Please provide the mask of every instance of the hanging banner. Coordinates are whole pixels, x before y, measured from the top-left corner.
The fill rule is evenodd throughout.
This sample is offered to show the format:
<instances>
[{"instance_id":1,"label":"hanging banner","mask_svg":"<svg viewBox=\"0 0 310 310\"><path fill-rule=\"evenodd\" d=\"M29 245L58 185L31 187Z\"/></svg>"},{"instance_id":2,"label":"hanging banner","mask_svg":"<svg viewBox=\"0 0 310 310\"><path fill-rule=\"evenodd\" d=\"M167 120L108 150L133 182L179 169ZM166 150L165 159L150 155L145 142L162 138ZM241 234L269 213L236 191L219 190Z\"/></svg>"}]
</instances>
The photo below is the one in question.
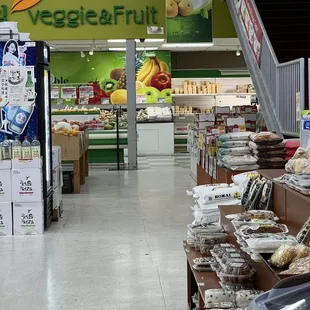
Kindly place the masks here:
<instances>
[{"instance_id":1,"label":"hanging banner","mask_svg":"<svg viewBox=\"0 0 310 310\"><path fill-rule=\"evenodd\" d=\"M241 17L247 37L255 59L256 59L257 64L260 65L261 48L263 32L258 18L253 6L253 0L241 0L241 4L240 9Z\"/></svg>"},{"instance_id":2,"label":"hanging banner","mask_svg":"<svg viewBox=\"0 0 310 310\"><path fill-rule=\"evenodd\" d=\"M115 1L81 0L55 0L51 1L37 0L2 0L0 8L0 22L17 22L20 31L26 33L30 33L31 40L87 40L128 39L151 38L166 38L165 25L166 21L165 10L165 0L121 0L115 3ZM17 33L17 26L16 24L13 32Z\"/></svg>"},{"instance_id":3,"label":"hanging banner","mask_svg":"<svg viewBox=\"0 0 310 310\"><path fill-rule=\"evenodd\" d=\"M166 0L167 30L167 43L207 43L213 41L213 31L212 0Z\"/></svg>"}]
</instances>

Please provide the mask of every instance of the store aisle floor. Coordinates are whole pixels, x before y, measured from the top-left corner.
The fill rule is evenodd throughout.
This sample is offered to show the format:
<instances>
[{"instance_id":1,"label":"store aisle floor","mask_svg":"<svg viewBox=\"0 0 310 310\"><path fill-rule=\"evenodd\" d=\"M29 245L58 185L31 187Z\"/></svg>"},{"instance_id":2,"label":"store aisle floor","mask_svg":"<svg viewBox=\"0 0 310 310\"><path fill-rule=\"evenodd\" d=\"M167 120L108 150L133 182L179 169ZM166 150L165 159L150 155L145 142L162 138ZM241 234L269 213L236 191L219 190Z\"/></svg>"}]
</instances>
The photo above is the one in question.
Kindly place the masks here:
<instances>
[{"instance_id":1,"label":"store aisle floor","mask_svg":"<svg viewBox=\"0 0 310 310\"><path fill-rule=\"evenodd\" d=\"M189 208L193 200L186 196L186 190L194 185L189 175L189 169L174 165L150 169L128 172L114 172L92 169L89 178L80 195L64 195L64 214L61 221L52 225L44 236L17 237L0 239L1 256L0 261L0 282L1 310L56 310L130 310L140 309L173 310L186 310L186 261L181 242L186 236L186 224L193 220Z\"/></svg>"}]
</instances>

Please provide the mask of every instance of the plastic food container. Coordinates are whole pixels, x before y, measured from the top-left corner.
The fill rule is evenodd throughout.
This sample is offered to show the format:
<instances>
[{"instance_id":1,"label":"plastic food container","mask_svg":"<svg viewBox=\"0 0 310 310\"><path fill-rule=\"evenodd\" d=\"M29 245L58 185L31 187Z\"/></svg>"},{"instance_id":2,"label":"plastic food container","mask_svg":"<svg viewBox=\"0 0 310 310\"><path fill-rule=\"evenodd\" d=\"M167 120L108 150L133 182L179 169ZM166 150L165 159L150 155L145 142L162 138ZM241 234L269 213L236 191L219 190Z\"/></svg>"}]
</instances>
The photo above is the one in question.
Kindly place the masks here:
<instances>
[{"instance_id":1,"label":"plastic food container","mask_svg":"<svg viewBox=\"0 0 310 310\"><path fill-rule=\"evenodd\" d=\"M237 292L241 290L246 290L253 289L253 284L250 282L242 284L227 284L220 281L219 283L224 290L228 290L230 291Z\"/></svg>"},{"instance_id":2,"label":"plastic food container","mask_svg":"<svg viewBox=\"0 0 310 310\"><path fill-rule=\"evenodd\" d=\"M255 233L255 234L259 233L266 234L271 234L288 233L288 229L286 225L282 224L265 224L261 225L257 224L257 225L242 226L239 231L241 235L241 236L246 237L250 235Z\"/></svg>"},{"instance_id":3,"label":"plastic food container","mask_svg":"<svg viewBox=\"0 0 310 310\"><path fill-rule=\"evenodd\" d=\"M250 273L243 275L236 275L228 274L221 272L217 272L217 275L223 284L228 285L241 285L246 286L249 284L253 285L252 284L253 277L255 273L256 272L252 270Z\"/></svg>"},{"instance_id":4,"label":"plastic food container","mask_svg":"<svg viewBox=\"0 0 310 310\"><path fill-rule=\"evenodd\" d=\"M189 231L193 233L219 233L224 232L223 226L219 225L209 224L203 223L205 224L199 224L195 225L191 224L187 225Z\"/></svg>"},{"instance_id":5,"label":"plastic food container","mask_svg":"<svg viewBox=\"0 0 310 310\"><path fill-rule=\"evenodd\" d=\"M223 257L226 253L239 253L239 251L235 248L226 248L228 249L223 249L216 254L215 257L218 259L222 259Z\"/></svg>"},{"instance_id":6,"label":"plastic food container","mask_svg":"<svg viewBox=\"0 0 310 310\"><path fill-rule=\"evenodd\" d=\"M198 266L211 266L209 265L215 262L215 259L211 257L201 257L199 258L195 258L193 261L194 264Z\"/></svg>"},{"instance_id":7,"label":"plastic food container","mask_svg":"<svg viewBox=\"0 0 310 310\"><path fill-rule=\"evenodd\" d=\"M204 245L200 245L200 253L204 255L211 256L211 254L212 246Z\"/></svg>"},{"instance_id":8,"label":"plastic food container","mask_svg":"<svg viewBox=\"0 0 310 310\"><path fill-rule=\"evenodd\" d=\"M250 274L251 274L252 270L248 264L244 259L239 259L239 260L234 262L232 261L228 262L228 264L224 265L222 268L222 273L229 276L246 276Z\"/></svg>"},{"instance_id":9,"label":"plastic food container","mask_svg":"<svg viewBox=\"0 0 310 310\"><path fill-rule=\"evenodd\" d=\"M208 308L234 308L235 306L235 293L232 291L227 291L223 289L210 289L205 291L205 307Z\"/></svg>"},{"instance_id":10,"label":"plastic food container","mask_svg":"<svg viewBox=\"0 0 310 310\"><path fill-rule=\"evenodd\" d=\"M216 254L220 251L224 249L231 248L235 248L235 246L231 244L227 243L221 243L223 244L218 244L213 247L213 252Z\"/></svg>"},{"instance_id":11,"label":"plastic food container","mask_svg":"<svg viewBox=\"0 0 310 310\"><path fill-rule=\"evenodd\" d=\"M226 253L221 260L221 265L225 266L229 265L233 263L241 263L245 262L246 264L246 261L244 257L244 254L238 253Z\"/></svg>"},{"instance_id":12,"label":"plastic food container","mask_svg":"<svg viewBox=\"0 0 310 310\"><path fill-rule=\"evenodd\" d=\"M263 291L251 290L241 290L236 293L236 301L237 307L243 308L247 308L251 301L257 297L259 295L263 293Z\"/></svg>"},{"instance_id":13,"label":"plastic food container","mask_svg":"<svg viewBox=\"0 0 310 310\"><path fill-rule=\"evenodd\" d=\"M213 234L199 234L200 242L201 245L206 245L214 247L214 245L222 243L226 241L227 235L226 233L215 233Z\"/></svg>"}]
</instances>

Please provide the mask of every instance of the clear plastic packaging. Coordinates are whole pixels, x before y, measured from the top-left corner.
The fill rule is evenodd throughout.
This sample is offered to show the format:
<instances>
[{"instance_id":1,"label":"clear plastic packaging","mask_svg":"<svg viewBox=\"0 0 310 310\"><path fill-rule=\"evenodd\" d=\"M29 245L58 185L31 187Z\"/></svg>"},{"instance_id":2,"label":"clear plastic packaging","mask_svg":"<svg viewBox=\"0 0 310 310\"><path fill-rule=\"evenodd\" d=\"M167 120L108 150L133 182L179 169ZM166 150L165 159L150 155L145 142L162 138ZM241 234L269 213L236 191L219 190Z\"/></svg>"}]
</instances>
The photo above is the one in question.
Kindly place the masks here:
<instances>
[{"instance_id":1,"label":"clear plastic packaging","mask_svg":"<svg viewBox=\"0 0 310 310\"><path fill-rule=\"evenodd\" d=\"M263 291L251 290L241 290L237 292L236 293L236 303L237 307L243 308L247 308L248 306L251 302L253 300L259 295L263 293Z\"/></svg>"},{"instance_id":2,"label":"clear plastic packaging","mask_svg":"<svg viewBox=\"0 0 310 310\"><path fill-rule=\"evenodd\" d=\"M282 245L286 244L290 245L291 244L297 244L297 241L295 237L288 235L274 235L267 238L252 238L246 239L246 243L253 253L272 253L278 248Z\"/></svg>"},{"instance_id":3,"label":"clear plastic packaging","mask_svg":"<svg viewBox=\"0 0 310 310\"><path fill-rule=\"evenodd\" d=\"M217 275L223 284L228 285L241 285L246 287L250 283L252 287L252 283L255 272L254 269L247 274L243 275L235 275L218 272Z\"/></svg>"},{"instance_id":4,"label":"clear plastic packaging","mask_svg":"<svg viewBox=\"0 0 310 310\"><path fill-rule=\"evenodd\" d=\"M281 143L284 140L274 133L270 132L260 132L258 133L252 133L250 136L251 141L252 141L257 144L269 145L273 145Z\"/></svg>"},{"instance_id":5,"label":"clear plastic packaging","mask_svg":"<svg viewBox=\"0 0 310 310\"><path fill-rule=\"evenodd\" d=\"M239 232L241 236L246 237L252 234L271 234L288 233L288 229L286 225L282 224L264 224L262 225L258 224L256 225L252 225L248 226L246 225L241 227L239 231Z\"/></svg>"},{"instance_id":6,"label":"clear plastic packaging","mask_svg":"<svg viewBox=\"0 0 310 310\"><path fill-rule=\"evenodd\" d=\"M226 233L215 233L211 234L199 234L200 242L201 245L207 246L211 246L213 250L214 245L218 244L223 243L226 241L227 235Z\"/></svg>"},{"instance_id":7,"label":"clear plastic packaging","mask_svg":"<svg viewBox=\"0 0 310 310\"><path fill-rule=\"evenodd\" d=\"M235 293L232 291L227 291L223 289L209 289L205 291L205 307L208 308L234 308L235 306Z\"/></svg>"},{"instance_id":8,"label":"clear plastic packaging","mask_svg":"<svg viewBox=\"0 0 310 310\"><path fill-rule=\"evenodd\" d=\"M265 210L252 210L239 214L234 220L238 221L242 221L261 220L269 220L278 221L279 219L273 211Z\"/></svg>"},{"instance_id":9,"label":"clear plastic packaging","mask_svg":"<svg viewBox=\"0 0 310 310\"><path fill-rule=\"evenodd\" d=\"M224 232L224 229L222 225L211 223L201 223L199 224L191 224L187 225L188 229L188 231L194 233L192 234L199 233L219 233Z\"/></svg>"},{"instance_id":10,"label":"clear plastic packaging","mask_svg":"<svg viewBox=\"0 0 310 310\"><path fill-rule=\"evenodd\" d=\"M204 255L211 256L211 254L212 246L204 245L200 245L199 249L200 253Z\"/></svg>"},{"instance_id":11,"label":"clear plastic packaging","mask_svg":"<svg viewBox=\"0 0 310 310\"><path fill-rule=\"evenodd\" d=\"M235 249L235 246L231 244L227 243L221 243L223 244L218 244L213 247L213 250L214 254L218 254L221 251L226 249L231 248Z\"/></svg>"},{"instance_id":12,"label":"clear plastic packaging","mask_svg":"<svg viewBox=\"0 0 310 310\"><path fill-rule=\"evenodd\" d=\"M195 258L193 261L194 264L198 266L209 266L215 262L215 259L212 257L201 257L199 258Z\"/></svg>"},{"instance_id":13,"label":"clear plastic packaging","mask_svg":"<svg viewBox=\"0 0 310 310\"><path fill-rule=\"evenodd\" d=\"M246 290L253 289L253 285L252 282L251 282L228 284L224 282L220 281L219 283L223 289L232 291L236 292L242 290Z\"/></svg>"},{"instance_id":14,"label":"clear plastic packaging","mask_svg":"<svg viewBox=\"0 0 310 310\"><path fill-rule=\"evenodd\" d=\"M298 245L283 245L275 251L273 255L271 256L270 261L271 265L272 265L278 268L282 268L286 267L292 262L301 258L305 257L310 256L310 248L304 245L300 244Z\"/></svg>"},{"instance_id":15,"label":"clear plastic packaging","mask_svg":"<svg viewBox=\"0 0 310 310\"><path fill-rule=\"evenodd\" d=\"M241 258L240 258L236 261L231 260L229 261L228 259L226 264L221 265L221 273L222 275L226 275L230 277L233 276L247 276L253 272L251 271L253 271L245 260Z\"/></svg>"}]
</instances>

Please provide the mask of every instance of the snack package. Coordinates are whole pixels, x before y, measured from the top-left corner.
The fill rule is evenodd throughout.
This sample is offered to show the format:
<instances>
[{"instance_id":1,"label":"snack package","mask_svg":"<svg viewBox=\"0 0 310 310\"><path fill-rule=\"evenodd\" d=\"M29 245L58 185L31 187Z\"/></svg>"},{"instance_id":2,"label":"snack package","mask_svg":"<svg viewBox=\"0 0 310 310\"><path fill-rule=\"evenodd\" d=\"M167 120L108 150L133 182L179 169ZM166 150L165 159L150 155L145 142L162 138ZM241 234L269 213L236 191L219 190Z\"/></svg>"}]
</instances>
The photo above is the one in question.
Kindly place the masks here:
<instances>
[{"instance_id":1,"label":"snack package","mask_svg":"<svg viewBox=\"0 0 310 310\"><path fill-rule=\"evenodd\" d=\"M259 133L252 133L250 136L251 141L255 142L256 144L273 145L280 143L284 140L274 133L270 132L261 132Z\"/></svg>"}]
</instances>

